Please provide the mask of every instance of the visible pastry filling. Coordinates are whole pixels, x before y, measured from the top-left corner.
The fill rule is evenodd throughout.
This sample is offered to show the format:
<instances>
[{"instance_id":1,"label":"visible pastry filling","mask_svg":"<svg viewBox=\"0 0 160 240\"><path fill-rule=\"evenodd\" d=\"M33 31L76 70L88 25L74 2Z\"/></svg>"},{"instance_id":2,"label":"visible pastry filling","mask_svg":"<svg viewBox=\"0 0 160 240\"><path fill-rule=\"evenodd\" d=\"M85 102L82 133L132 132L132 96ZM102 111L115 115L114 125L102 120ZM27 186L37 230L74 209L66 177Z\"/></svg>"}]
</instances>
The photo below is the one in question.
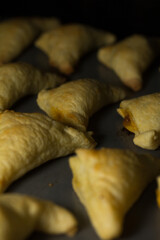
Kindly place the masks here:
<instances>
[{"instance_id":1,"label":"visible pastry filling","mask_svg":"<svg viewBox=\"0 0 160 240\"><path fill-rule=\"evenodd\" d=\"M125 128L131 132L135 133L139 132L134 120L132 115L130 111L129 113L129 111L125 109L120 108L117 110L120 115L124 118L123 125Z\"/></svg>"}]
</instances>

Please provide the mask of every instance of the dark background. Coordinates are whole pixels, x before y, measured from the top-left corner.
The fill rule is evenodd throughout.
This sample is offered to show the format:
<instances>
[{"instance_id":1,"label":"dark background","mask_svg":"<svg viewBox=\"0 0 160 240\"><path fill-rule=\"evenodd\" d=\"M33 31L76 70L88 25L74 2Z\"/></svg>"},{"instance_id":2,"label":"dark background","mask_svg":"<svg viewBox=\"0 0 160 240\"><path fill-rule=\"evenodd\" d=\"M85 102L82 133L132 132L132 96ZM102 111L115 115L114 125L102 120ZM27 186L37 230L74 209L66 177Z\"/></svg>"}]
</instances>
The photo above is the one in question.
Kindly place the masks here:
<instances>
[{"instance_id":1,"label":"dark background","mask_svg":"<svg viewBox=\"0 0 160 240\"><path fill-rule=\"evenodd\" d=\"M79 22L91 25L100 28L112 31L121 37L134 33L142 33L148 35L160 36L160 0L65 0L48 1L50 0L35 1L31 1L22 1L18 2L14 1L3 1L3 5L1 5L1 18L7 17L18 16L54 16L60 18L63 23L74 22Z\"/></svg>"}]
</instances>

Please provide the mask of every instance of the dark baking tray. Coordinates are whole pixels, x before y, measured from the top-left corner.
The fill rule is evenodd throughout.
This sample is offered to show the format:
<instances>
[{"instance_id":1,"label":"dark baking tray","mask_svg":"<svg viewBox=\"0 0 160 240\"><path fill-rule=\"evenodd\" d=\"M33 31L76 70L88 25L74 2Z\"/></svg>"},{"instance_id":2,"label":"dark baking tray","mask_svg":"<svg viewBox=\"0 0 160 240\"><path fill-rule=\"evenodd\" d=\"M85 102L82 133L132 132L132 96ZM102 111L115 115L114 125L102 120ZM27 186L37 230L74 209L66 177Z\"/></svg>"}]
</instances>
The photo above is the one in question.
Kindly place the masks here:
<instances>
[{"instance_id":1,"label":"dark baking tray","mask_svg":"<svg viewBox=\"0 0 160 240\"><path fill-rule=\"evenodd\" d=\"M98 240L99 238L91 225L85 210L73 190L71 185L72 175L68 162L69 156L52 160L33 170L28 173L15 182L8 188L7 192L27 194L37 197L53 201L67 208L73 212L77 218L79 223L79 230L72 240ZM156 185L156 180L147 187L147 188L139 199L130 210L126 216L124 224L124 229L123 233L119 239L124 240L156 240L160 239L160 211L157 206L155 193ZM115 110L119 107L119 103L105 107L91 117L88 129L94 131L94 137L98 144L96 148L106 147L130 149L141 153L148 152L156 156L160 156L160 150L152 151L144 150L134 145L132 140L134 135L123 129L122 119ZM69 80L73 80L81 78L93 78L117 85L122 85L117 76L110 70L97 61L96 51L89 54L82 59L78 65L74 74L67 79ZM158 58L144 75L144 85L142 90L136 93L131 93L131 97L135 97L160 91L160 73L158 69L160 64L160 62ZM35 47L31 46L16 60L30 63L39 68L45 71L54 71L54 69L49 66L47 56ZM42 112L36 102L36 96L27 96L16 103L12 109L21 112ZM62 240L69 239L69 237L62 235L47 235L42 233L34 232L27 240L49 240L53 239Z\"/></svg>"}]
</instances>

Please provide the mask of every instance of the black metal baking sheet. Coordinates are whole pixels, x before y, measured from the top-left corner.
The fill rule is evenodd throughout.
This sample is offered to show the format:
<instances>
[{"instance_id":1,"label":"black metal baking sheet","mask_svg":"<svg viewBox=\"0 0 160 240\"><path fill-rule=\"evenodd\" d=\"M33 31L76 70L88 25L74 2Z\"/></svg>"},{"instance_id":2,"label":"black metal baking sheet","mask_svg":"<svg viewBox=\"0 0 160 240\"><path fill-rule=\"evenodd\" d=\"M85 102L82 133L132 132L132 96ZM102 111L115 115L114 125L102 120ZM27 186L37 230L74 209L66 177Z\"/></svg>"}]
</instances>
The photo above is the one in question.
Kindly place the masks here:
<instances>
[{"instance_id":1,"label":"black metal baking sheet","mask_svg":"<svg viewBox=\"0 0 160 240\"><path fill-rule=\"evenodd\" d=\"M27 194L44 199L53 201L71 210L76 216L79 223L79 230L72 240L98 240L99 238L92 227L86 212L73 190L71 184L72 174L68 164L69 156L53 160L52 160L31 171L16 181L8 188L7 192ZM156 180L147 187L147 188L139 199L130 210L126 216L124 224L124 230L122 235L117 239L122 240L160 240L160 211L157 206L155 193L156 185ZM160 156L160 149L153 151L145 150L138 147L133 144L133 134L123 129L122 123L122 119L115 110L119 107L119 103L105 107L95 114L90 120L88 129L94 131L94 137L98 144L96 148L106 147L130 149L140 153L144 152L148 152L156 156ZM87 77L96 79L118 85L122 85L117 76L110 70L97 61L96 51L89 54L82 59L78 65L74 74L68 80L73 80ZM130 97L135 97L160 91L160 73L158 69L160 64L158 58L144 75L144 86L142 90L136 93L132 93ZM30 63L37 67L46 71L54 71L48 64L48 58L41 51L36 48L31 46L15 61L22 61ZM42 112L36 102L36 95L34 96L28 96L22 99L15 104L12 109L21 112ZM48 235L35 232L27 240L66 240L70 238L63 235Z\"/></svg>"}]
</instances>

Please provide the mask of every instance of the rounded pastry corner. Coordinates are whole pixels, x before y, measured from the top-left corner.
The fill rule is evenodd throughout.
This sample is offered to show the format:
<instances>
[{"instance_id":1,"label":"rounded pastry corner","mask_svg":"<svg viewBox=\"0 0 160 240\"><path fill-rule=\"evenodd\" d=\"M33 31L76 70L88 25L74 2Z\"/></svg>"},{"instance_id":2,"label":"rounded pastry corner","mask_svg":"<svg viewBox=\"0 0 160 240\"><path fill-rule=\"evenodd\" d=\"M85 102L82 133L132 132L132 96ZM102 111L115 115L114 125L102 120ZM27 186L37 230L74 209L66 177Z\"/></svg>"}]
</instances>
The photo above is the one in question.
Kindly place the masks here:
<instances>
[{"instance_id":1,"label":"rounded pastry corner","mask_svg":"<svg viewBox=\"0 0 160 240\"><path fill-rule=\"evenodd\" d=\"M55 64L55 63L51 58L49 62L51 66L57 68L60 72L61 73L65 75L66 76L71 75L74 71L74 67L68 62L61 64Z\"/></svg>"},{"instance_id":2,"label":"rounded pastry corner","mask_svg":"<svg viewBox=\"0 0 160 240\"><path fill-rule=\"evenodd\" d=\"M99 233L98 236L103 240L108 240L115 239L121 236L122 232L121 228L120 230L111 234L107 234L107 237L106 234Z\"/></svg>"},{"instance_id":3,"label":"rounded pastry corner","mask_svg":"<svg viewBox=\"0 0 160 240\"><path fill-rule=\"evenodd\" d=\"M113 45L111 44L112 45L108 45L100 48L97 53L97 58L99 61L100 62L104 65L109 68L111 68L110 63L110 59L111 53L113 49Z\"/></svg>"},{"instance_id":4,"label":"rounded pastry corner","mask_svg":"<svg viewBox=\"0 0 160 240\"><path fill-rule=\"evenodd\" d=\"M100 62L103 62L104 57L105 53L105 49L108 47L101 47L97 52L97 57Z\"/></svg>"},{"instance_id":5,"label":"rounded pastry corner","mask_svg":"<svg viewBox=\"0 0 160 240\"><path fill-rule=\"evenodd\" d=\"M133 91L136 92L140 91L142 88L142 79L140 78L131 78L129 79L125 79L125 81L123 81L124 84Z\"/></svg>"},{"instance_id":6,"label":"rounded pastry corner","mask_svg":"<svg viewBox=\"0 0 160 240\"><path fill-rule=\"evenodd\" d=\"M125 115L123 109L120 107L116 109L117 113L123 118L125 118Z\"/></svg>"},{"instance_id":7,"label":"rounded pastry corner","mask_svg":"<svg viewBox=\"0 0 160 240\"><path fill-rule=\"evenodd\" d=\"M117 40L117 36L113 33L108 33L106 37L107 38L107 42L108 44L112 44L116 42Z\"/></svg>"},{"instance_id":8,"label":"rounded pastry corner","mask_svg":"<svg viewBox=\"0 0 160 240\"><path fill-rule=\"evenodd\" d=\"M157 131L155 130L151 130L144 132L138 135L135 135L134 139L133 140L134 144L144 149L151 150L156 150L160 145L160 137Z\"/></svg>"},{"instance_id":9,"label":"rounded pastry corner","mask_svg":"<svg viewBox=\"0 0 160 240\"><path fill-rule=\"evenodd\" d=\"M75 235L78 231L78 222L76 221L74 225L75 226L73 226L69 229L68 230L66 234L68 237L72 237L75 236Z\"/></svg>"}]
</instances>

